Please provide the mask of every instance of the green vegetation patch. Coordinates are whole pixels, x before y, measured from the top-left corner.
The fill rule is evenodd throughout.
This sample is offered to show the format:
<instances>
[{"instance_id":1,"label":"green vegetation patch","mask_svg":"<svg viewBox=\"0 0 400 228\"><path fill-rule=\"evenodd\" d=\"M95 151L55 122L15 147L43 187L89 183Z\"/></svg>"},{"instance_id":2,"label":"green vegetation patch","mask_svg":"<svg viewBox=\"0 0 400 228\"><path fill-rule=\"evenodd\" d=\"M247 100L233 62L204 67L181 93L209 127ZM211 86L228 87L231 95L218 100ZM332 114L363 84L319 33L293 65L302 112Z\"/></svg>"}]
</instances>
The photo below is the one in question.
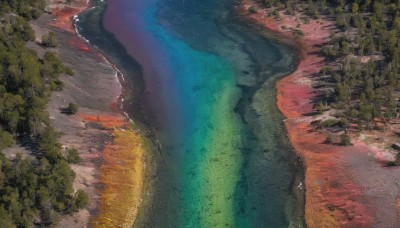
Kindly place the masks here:
<instances>
[{"instance_id":1,"label":"green vegetation patch","mask_svg":"<svg viewBox=\"0 0 400 228\"><path fill-rule=\"evenodd\" d=\"M52 91L62 89L63 83L59 80L59 76L64 73L73 74L73 72L65 66L55 53L48 52L40 59L36 53L26 47L26 42L35 40L35 34L27 20L38 18L42 14L45 4L43 0L34 1L22 0L0 0L0 7L0 151L12 145L16 142L20 142L22 138L29 143L26 147L31 150L33 156L25 159L19 154L12 158L8 158L0 152L0 221L1 227L26 227L54 225L60 220L62 215L74 213L88 204L88 196L81 189L75 193L72 185L75 175L68 162L77 163L80 159L76 151L69 151L66 159L62 154L60 145L57 141L57 133L51 128L48 114L45 110ZM45 40L48 46L52 46L56 43L54 34L49 34Z\"/></svg>"}]
</instances>

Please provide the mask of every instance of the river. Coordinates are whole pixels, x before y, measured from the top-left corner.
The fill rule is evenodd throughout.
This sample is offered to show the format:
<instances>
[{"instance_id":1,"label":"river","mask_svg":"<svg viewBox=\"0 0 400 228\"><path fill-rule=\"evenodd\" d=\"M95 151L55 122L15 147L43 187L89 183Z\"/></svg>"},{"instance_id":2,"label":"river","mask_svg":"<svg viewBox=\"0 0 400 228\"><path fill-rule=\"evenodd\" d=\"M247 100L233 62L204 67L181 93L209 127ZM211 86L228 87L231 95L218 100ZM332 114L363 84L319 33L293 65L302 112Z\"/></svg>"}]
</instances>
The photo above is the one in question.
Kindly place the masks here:
<instances>
[{"instance_id":1,"label":"river","mask_svg":"<svg viewBox=\"0 0 400 228\"><path fill-rule=\"evenodd\" d=\"M235 14L235 6L240 2L224 0L158 0L154 1L136 0L109 0L105 3L101 1L96 2L96 7L80 15L77 29L93 45L100 49L124 74L122 81L124 89L122 108L153 141L158 148L152 161L152 174L149 178L148 193L134 226L141 227L303 227L303 210L301 189L297 187L302 178L302 169L293 153L286 136L282 118L275 104L275 82L284 75L294 70L296 63L296 50L263 35L256 26L251 26Z\"/></svg>"}]
</instances>

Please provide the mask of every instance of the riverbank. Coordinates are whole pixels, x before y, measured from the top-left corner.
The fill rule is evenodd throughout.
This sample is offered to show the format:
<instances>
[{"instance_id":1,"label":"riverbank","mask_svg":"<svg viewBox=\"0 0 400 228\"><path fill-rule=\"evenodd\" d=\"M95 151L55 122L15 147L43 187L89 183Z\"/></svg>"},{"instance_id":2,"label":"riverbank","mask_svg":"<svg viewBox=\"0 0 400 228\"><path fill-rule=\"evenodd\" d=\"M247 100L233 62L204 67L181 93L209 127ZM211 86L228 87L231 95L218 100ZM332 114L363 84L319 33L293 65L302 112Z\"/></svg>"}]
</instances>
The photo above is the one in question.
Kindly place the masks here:
<instances>
[{"instance_id":1,"label":"riverbank","mask_svg":"<svg viewBox=\"0 0 400 228\"><path fill-rule=\"evenodd\" d=\"M318 95L313 87L313 75L317 73L323 65L327 64L322 56L318 54L321 46L329 39L331 32L335 32L334 23L325 18L318 20L312 20L307 24L302 23L299 12L294 16L289 16L281 12L279 20L268 16L269 10L263 9L251 1L245 0L241 8L243 14L247 14L250 19L268 29L275 35L298 44L302 59L294 72L281 80L277 83L277 106L286 118L285 125L291 142L297 153L303 158L305 167L305 178L306 195L305 218L308 227L353 227L357 226L370 227L396 227L398 223L397 198L400 188L396 185L399 175L396 168L383 167L378 155L384 153L373 147L367 145L363 142L357 141L350 147L324 144L327 132L317 132L311 124L317 118L309 114L314 113L312 100ZM303 34L302 37L295 37L294 31L299 24ZM251 5L255 6L256 12L252 14L248 13Z\"/></svg>"},{"instance_id":2,"label":"riverbank","mask_svg":"<svg viewBox=\"0 0 400 228\"><path fill-rule=\"evenodd\" d=\"M123 114L119 107L119 100L122 88L118 78L118 71L98 51L93 49L76 34L73 24L73 16L87 9L90 5L89 1L83 0L76 0L68 4L59 1L50 4L46 9L53 14L46 14L31 23L37 35L39 44L42 34L52 31L57 35L59 47L50 49L44 49L36 43L30 43L31 48L37 51L40 55L47 51L56 52L66 65L74 70L75 76L62 76L61 79L65 86L63 91L54 92L49 103L48 108L53 127L61 134L59 141L64 148L77 148L82 159L82 163L71 166L76 174L74 188L82 189L89 194L89 206L72 216L67 216L62 219L59 227L85 227L95 220L93 226L114 225L128 227L132 225L137 213L137 209L141 203L142 187L144 176L145 141L141 134L134 130L130 121ZM59 109L68 105L71 101L79 106L79 112L72 116L62 114Z\"/></svg>"}]
</instances>

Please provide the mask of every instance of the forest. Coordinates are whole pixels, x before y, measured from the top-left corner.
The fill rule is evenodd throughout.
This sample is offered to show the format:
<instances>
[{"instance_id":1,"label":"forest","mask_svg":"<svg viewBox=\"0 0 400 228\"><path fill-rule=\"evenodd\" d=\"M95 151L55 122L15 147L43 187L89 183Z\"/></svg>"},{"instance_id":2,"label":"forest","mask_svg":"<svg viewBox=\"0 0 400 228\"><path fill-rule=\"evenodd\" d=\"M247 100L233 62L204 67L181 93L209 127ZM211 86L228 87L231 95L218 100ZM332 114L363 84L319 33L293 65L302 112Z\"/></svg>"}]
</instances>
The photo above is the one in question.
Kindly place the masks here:
<instances>
[{"instance_id":1,"label":"forest","mask_svg":"<svg viewBox=\"0 0 400 228\"><path fill-rule=\"evenodd\" d=\"M399 86L398 78L400 67L400 42L398 38L400 30L400 0L394 0L309 0L305 1L299 0L282 1L274 0L263 0L263 6L268 7L275 7L274 14L279 16L279 11L291 15L295 11L302 12L310 18L318 20L324 16L324 20L334 20L338 31L332 32L329 42L322 47L322 53L325 57L326 63L317 77L317 85L320 96L316 102L316 110L321 113L333 109L337 110L335 114L342 126L346 128L349 124L353 124L359 129L368 129L377 128L377 123L387 124L394 119L399 117ZM310 19L305 19L305 24Z\"/></svg>"},{"instance_id":2,"label":"forest","mask_svg":"<svg viewBox=\"0 0 400 228\"><path fill-rule=\"evenodd\" d=\"M41 58L33 51L26 47L26 42L35 40L35 34L29 24L29 20L38 18L44 12L45 0L0 0L0 147L1 151L23 140L29 142L28 150L32 151L32 156L23 157L20 153L11 158L0 152L0 221L1 227L31 227L35 225L54 225L60 220L62 215L74 213L88 204L88 197L85 192L79 190L75 192L72 186L75 175L69 164L79 161L76 150L68 153L76 156L72 159L63 153L61 146L57 141L58 133L52 129L46 107L52 91L63 89L63 83L59 80L59 76L66 73L72 74L72 70L65 66L55 53L48 52Z\"/></svg>"}]
</instances>

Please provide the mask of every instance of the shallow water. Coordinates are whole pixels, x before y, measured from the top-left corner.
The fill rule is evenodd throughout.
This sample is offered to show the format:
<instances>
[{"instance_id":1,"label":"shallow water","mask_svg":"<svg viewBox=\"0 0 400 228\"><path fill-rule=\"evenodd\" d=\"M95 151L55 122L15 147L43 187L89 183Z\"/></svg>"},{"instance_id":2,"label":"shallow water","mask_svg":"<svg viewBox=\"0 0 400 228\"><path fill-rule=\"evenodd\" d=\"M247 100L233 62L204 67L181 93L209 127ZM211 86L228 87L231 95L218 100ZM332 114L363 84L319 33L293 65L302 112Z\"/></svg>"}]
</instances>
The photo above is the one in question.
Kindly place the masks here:
<instances>
[{"instance_id":1,"label":"shallow water","mask_svg":"<svg viewBox=\"0 0 400 228\"><path fill-rule=\"evenodd\" d=\"M141 123L152 132L152 137L159 142L159 153L151 194L134 225L138 227L286 227L290 225L302 226L301 211L293 196L292 185L300 167L295 165L292 152L284 133L283 123L275 104L275 82L284 74L293 70L295 58L289 47L277 44L259 34L256 28L251 28L233 15L235 2L219 0L159 0L151 2L141 0L109 0L102 24L92 24L100 19L101 6L80 16L79 28L82 34L101 49L122 69L130 83L126 84L124 108L134 120ZM117 40L124 46L118 45Z\"/></svg>"}]
</instances>

